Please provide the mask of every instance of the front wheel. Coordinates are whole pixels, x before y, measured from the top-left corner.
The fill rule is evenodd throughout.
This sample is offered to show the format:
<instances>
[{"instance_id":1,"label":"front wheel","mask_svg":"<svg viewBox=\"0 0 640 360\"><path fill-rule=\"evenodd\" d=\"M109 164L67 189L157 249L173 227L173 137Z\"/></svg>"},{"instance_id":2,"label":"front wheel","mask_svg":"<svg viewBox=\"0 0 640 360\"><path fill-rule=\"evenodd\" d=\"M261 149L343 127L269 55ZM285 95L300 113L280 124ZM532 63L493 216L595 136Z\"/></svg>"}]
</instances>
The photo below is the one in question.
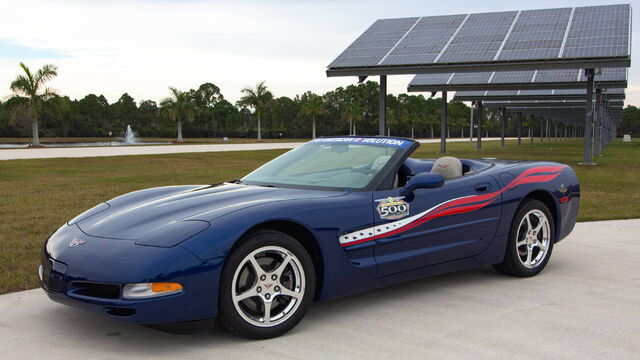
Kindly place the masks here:
<instances>
[{"instance_id":1,"label":"front wheel","mask_svg":"<svg viewBox=\"0 0 640 360\"><path fill-rule=\"evenodd\" d=\"M304 316L313 299L315 288L315 272L311 258L302 245L292 237L280 232L269 230L262 230L248 235L230 255L223 270L220 292L220 317L224 325L231 331L250 338L263 339L279 336L293 328Z\"/></svg>"},{"instance_id":2,"label":"front wheel","mask_svg":"<svg viewBox=\"0 0 640 360\"><path fill-rule=\"evenodd\" d=\"M494 268L506 274L521 277L528 277L533 276L541 272L548 262L552 251L555 235L554 223L550 212L547 206L540 201L533 199L525 199L517 211L511 226L509 238L504 259L502 263L494 265Z\"/></svg>"}]
</instances>

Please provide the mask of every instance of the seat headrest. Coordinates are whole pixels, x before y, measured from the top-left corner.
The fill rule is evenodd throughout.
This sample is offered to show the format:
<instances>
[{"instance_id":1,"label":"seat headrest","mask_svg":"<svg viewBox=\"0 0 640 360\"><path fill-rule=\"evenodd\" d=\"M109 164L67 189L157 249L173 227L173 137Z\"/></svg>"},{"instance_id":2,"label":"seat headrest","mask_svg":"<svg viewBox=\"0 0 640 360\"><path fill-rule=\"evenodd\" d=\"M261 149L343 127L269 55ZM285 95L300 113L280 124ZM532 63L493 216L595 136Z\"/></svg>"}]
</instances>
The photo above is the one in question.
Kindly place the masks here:
<instances>
[{"instance_id":1,"label":"seat headrest","mask_svg":"<svg viewBox=\"0 0 640 360\"><path fill-rule=\"evenodd\" d=\"M460 160L454 157L446 156L438 159L434 162L431 172L440 174L446 179L462 176L462 164Z\"/></svg>"},{"instance_id":2,"label":"seat headrest","mask_svg":"<svg viewBox=\"0 0 640 360\"><path fill-rule=\"evenodd\" d=\"M379 170L387 163L391 156L386 155L382 155L377 158L374 161L371 166L371 169L374 170Z\"/></svg>"}]
</instances>

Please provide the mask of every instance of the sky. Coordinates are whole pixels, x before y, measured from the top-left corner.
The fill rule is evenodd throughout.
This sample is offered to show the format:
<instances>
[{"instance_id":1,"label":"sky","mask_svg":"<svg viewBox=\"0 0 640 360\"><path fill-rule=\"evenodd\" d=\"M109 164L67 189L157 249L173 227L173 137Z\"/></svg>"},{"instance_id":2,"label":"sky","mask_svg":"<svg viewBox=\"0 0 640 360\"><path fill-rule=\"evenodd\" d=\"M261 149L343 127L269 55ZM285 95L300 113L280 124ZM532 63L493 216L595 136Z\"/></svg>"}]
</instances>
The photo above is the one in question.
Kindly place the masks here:
<instances>
[{"instance_id":1,"label":"sky","mask_svg":"<svg viewBox=\"0 0 640 360\"><path fill-rule=\"evenodd\" d=\"M486 0L411 1L343 0L210 1L194 0L94 0L70 1L0 0L0 101L10 96L9 84L20 72L18 64L23 60L32 70L48 63L57 64L59 76L50 83L60 94L79 99L90 93L103 94L112 103L126 92L137 100L160 100L169 95L169 85L184 90L198 87L201 83L212 82L220 87L225 98L233 102L238 99L242 88L264 80L275 96L294 96L308 90L320 93L358 82L354 77L327 78L325 71L328 64L377 19L384 18L436 15L626 3L622 1L558 1L539 0L534 2ZM640 106L640 73L632 60L626 104ZM404 92L412 76L389 76L388 91L395 94ZM640 23L633 17L632 48L638 48ZM639 1L630 2L635 9Z\"/></svg>"}]
</instances>

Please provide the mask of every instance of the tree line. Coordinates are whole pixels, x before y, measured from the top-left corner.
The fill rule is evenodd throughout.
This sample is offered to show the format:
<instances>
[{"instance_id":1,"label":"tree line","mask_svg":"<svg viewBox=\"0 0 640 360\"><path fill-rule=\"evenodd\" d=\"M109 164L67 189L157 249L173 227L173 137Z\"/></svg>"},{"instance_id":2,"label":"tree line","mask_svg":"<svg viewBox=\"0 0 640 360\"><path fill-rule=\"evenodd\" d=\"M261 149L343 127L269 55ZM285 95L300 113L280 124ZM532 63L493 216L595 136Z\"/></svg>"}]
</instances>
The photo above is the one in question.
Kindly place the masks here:
<instances>
[{"instance_id":1,"label":"tree line","mask_svg":"<svg viewBox=\"0 0 640 360\"><path fill-rule=\"evenodd\" d=\"M620 127L618 131L619 135L628 134L635 138L640 137L640 110L637 106L627 105L623 110L622 115L622 119Z\"/></svg>"},{"instance_id":2,"label":"tree line","mask_svg":"<svg viewBox=\"0 0 640 360\"><path fill-rule=\"evenodd\" d=\"M46 65L34 72L21 62L22 73L9 85L15 95L0 103L0 137L22 137L33 136L36 145L38 135L49 137L105 137L110 133L120 137L130 124L139 135L145 137L176 137L179 143L183 137L206 138L232 137L263 138L308 138L323 136L351 134L375 135L378 131L379 88L377 83L371 81L337 88L321 95L308 91L293 97L275 96L264 82L242 89L241 99L234 103L226 100L219 87L209 81L195 89L180 90L170 86L167 98L158 102L151 100L134 100L127 92L111 104L103 95L89 94L80 99L71 99L46 87L46 83L57 75L57 66ZM387 121L390 135L408 137L439 137L440 99L418 95L400 94L387 96ZM448 137L469 137L470 108L462 102L452 101L448 103ZM485 112L483 128L486 136L497 136L499 132L499 114L490 110ZM623 117L627 123L640 124L640 113L636 107L626 107ZM507 121L507 135L515 135L516 121ZM538 122L527 118L524 122L525 129L537 126Z\"/></svg>"}]
</instances>

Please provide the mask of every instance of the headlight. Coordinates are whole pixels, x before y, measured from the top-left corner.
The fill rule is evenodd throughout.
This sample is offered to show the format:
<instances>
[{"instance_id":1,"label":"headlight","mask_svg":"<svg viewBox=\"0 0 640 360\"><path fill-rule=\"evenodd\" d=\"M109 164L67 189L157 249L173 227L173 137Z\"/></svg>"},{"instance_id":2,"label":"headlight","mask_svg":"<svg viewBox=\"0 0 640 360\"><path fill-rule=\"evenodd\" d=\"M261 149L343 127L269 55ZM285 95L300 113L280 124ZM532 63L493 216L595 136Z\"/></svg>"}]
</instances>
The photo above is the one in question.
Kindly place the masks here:
<instances>
[{"instance_id":1,"label":"headlight","mask_svg":"<svg viewBox=\"0 0 640 360\"><path fill-rule=\"evenodd\" d=\"M123 288L123 298L128 299L145 299L169 295L179 293L183 291L182 285L178 283L135 283L133 284L126 284Z\"/></svg>"},{"instance_id":2,"label":"headlight","mask_svg":"<svg viewBox=\"0 0 640 360\"><path fill-rule=\"evenodd\" d=\"M209 222L197 220L186 220L168 224L143 236L135 242L138 245L158 247L172 247L196 235L209 227Z\"/></svg>"},{"instance_id":3,"label":"headlight","mask_svg":"<svg viewBox=\"0 0 640 360\"><path fill-rule=\"evenodd\" d=\"M68 225L72 225L84 219L94 215L103 211L109 208L111 206L107 203L102 203L84 212L67 222Z\"/></svg>"}]
</instances>

